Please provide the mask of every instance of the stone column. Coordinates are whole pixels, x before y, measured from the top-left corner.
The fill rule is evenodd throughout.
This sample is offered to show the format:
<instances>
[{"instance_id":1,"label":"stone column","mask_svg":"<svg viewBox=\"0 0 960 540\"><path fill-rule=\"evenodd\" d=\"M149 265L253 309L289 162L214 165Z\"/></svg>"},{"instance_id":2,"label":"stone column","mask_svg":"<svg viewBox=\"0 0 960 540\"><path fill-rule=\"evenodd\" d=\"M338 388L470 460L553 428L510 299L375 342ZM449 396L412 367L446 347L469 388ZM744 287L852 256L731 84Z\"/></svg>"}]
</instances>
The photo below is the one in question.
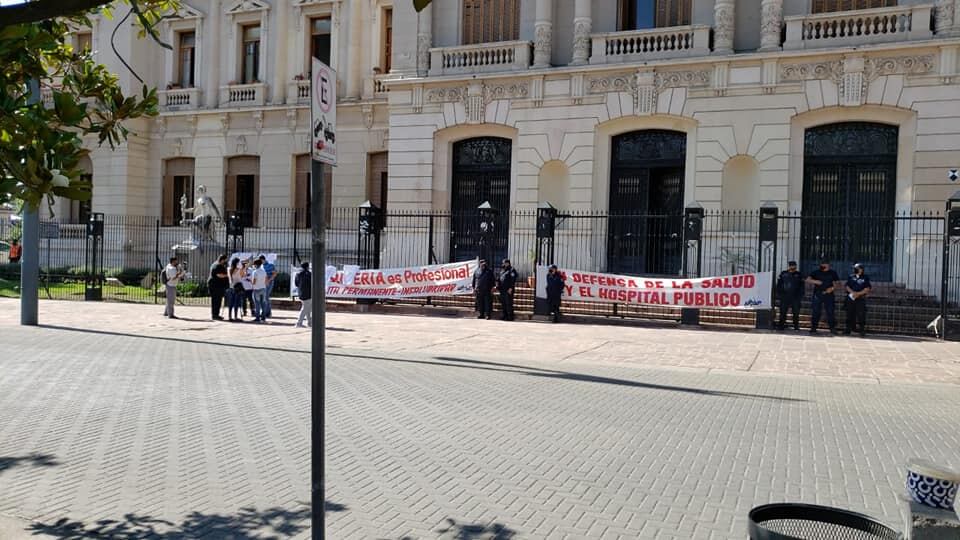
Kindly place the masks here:
<instances>
[{"instance_id":1,"label":"stone column","mask_svg":"<svg viewBox=\"0 0 960 540\"><path fill-rule=\"evenodd\" d=\"M432 13L433 7L431 3L419 13L418 17L416 53L417 76L424 77L428 75L430 64L430 50L432 46Z\"/></svg>"},{"instance_id":2,"label":"stone column","mask_svg":"<svg viewBox=\"0 0 960 540\"><path fill-rule=\"evenodd\" d=\"M552 54L553 0L536 0L536 7L535 34L533 68L545 68L551 66Z\"/></svg>"},{"instance_id":3,"label":"stone column","mask_svg":"<svg viewBox=\"0 0 960 540\"><path fill-rule=\"evenodd\" d=\"M275 4L276 14L276 37L275 42L273 84L271 90L272 103L283 104L286 100L286 86L289 81L287 59L289 55L288 47L289 27L289 0L276 0Z\"/></svg>"},{"instance_id":4,"label":"stone column","mask_svg":"<svg viewBox=\"0 0 960 540\"><path fill-rule=\"evenodd\" d=\"M714 42L714 52L717 54L732 54L733 50L735 11L735 5L734 0L715 0Z\"/></svg>"},{"instance_id":5,"label":"stone column","mask_svg":"<svg viewBox=\"0 0 960 540\"><path fill-rule=\"evenodd\" d=\"M226 65L221 59L222 24L223 14L220 0L211 0L209 14L210 22L209 27L210 39L204 41L210 45L205 47L204 56L200 58L200 70L208 75L204 84L204 102L207 108L214 108L218 107L220 79L220 72Z\"/></svg>"},{"instance_id":6,"label":"stone column","mask_svg":"<svg viewBox=\"0 0 960 540\"><path fill-rule=\"evenodd\" d=\"M760 51L772 51L781 49L781 37L783 21L783 0L762 0L761 7L761 44Z\"/></svg>"},{"instance_id":7,"label":"stone column","mask_svg":"<svg viewBox=\"0 0 960 540\"><path fill-rule=\"evenodd\" d=\"M581 65L585 64L589 61L591 40L590 35L592 31L592 12L591 0L575 0L574 15L574 36L573 53L571 65Z\"/></svg>"},{"instance_id":8,"label":"stone column","mask_svg":"<svg viewBox=\"0 0 960 540\"><path fill-rule=\"evenodd\" d=\"M363 31L363 7L366 2L358 1L349 2L348 47L348 66L338 67L338 77L346 77L346 87L345 92L348 99L358 100L361 96L362 90L362 71L364 67L364 62L361 53L363 40L361 35Z\"/></svg>"}]
</instances>

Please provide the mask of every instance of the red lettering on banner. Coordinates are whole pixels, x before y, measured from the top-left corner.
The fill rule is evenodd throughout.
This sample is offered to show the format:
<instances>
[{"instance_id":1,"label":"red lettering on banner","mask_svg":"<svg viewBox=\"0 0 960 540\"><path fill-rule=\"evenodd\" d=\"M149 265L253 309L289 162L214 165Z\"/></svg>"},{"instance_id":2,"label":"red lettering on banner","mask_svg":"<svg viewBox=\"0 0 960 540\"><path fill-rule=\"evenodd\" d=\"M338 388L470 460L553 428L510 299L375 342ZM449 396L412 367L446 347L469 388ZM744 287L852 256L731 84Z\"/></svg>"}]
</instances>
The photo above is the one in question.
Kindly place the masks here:
<instances>
[{"instance_id":1,"label":"red lettering on banner","mask_svg":"<svg viewBox=\"0 0 960 540\"><path fill-rule=\"evenodd\" d=\"M734 288L753 288L756 284L756 276L751 274L742 275L722 277L702 281L702 288L725 288L729 289Z\"/></svg>"},{"instance_id":2,"label":"red lettering on banner","mask_svg":"<svg viewBox=\"0 0 960 540\"><path fill-rule=\"evenodd\" d=\"M591 291L590 287L583 286L579 286L579 295L583 297L592 297Z\"/></svg>"},{"instance_id":3,"label":"red lettering on banner","mask_svg":"<svg viewBox=\"0 0 960 540\"><path fill-rule=\"evenodd\" d=\"M565 287L567 296L572 296L573 290L573 286L571 285L566 285Z\"/></svg>"}]
</instances>

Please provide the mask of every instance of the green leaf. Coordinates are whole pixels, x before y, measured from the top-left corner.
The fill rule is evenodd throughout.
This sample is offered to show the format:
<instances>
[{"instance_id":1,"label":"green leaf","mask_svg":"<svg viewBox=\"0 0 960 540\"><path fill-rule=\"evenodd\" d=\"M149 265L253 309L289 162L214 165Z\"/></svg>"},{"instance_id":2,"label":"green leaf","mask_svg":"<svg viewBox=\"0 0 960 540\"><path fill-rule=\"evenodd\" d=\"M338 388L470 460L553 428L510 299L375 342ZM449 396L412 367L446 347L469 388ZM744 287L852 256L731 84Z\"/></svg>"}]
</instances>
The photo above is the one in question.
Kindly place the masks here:
<instances>
[{"instance_id":1,"label":"green leaf","mask_svg":"<svg viewBox=\"0 0 960 540\"><path fill-rule=\"evenodd\" d=\"M424 9L430 4L432 0L413 0L413 4L415 9L418 13Z\"/></svg>"}]
</instances>

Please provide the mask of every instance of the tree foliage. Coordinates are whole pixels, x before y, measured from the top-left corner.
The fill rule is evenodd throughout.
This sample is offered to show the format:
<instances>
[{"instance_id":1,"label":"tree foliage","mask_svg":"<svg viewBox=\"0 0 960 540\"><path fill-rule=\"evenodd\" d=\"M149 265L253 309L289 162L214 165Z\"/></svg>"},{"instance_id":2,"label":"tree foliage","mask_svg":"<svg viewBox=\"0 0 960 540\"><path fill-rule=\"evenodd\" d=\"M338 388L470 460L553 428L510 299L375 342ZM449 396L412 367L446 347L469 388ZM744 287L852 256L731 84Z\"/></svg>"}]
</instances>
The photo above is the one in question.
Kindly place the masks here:
<instances>
[{"instance_id":1,"label":"tree foliage","mask_svg":"<svg viewBox=\"0 0 960 540\"><path fill-rule=\"evenodd\" d=\"M79 162L89 151L84 145L84 137L90 136L112 148L123 142L128 133L123 121L157 114L157 91L143 86L136 96L125 96L115 75L94 61L91 52L75 50L67 41L72 27L90 27L89 17L99 11L110 17L109 7L102 6L73 11L79 2L67 0L61 3L62 11L40 12L58 17L38 21L0 26L0 133L0 198L17 199L36 209L45 200L52 205L55 196L78 200L89 200L92 186L80 179ZM157 38L155 28L165 15L178 7L174 1L128 0L143 33ZM4 19L5 13L10 7L0 8L0 20ZM40 89L48 96L48 100L39 100ZM39 0L31 3L51 5L49 1Z\"/></svg>"}]
</instances>

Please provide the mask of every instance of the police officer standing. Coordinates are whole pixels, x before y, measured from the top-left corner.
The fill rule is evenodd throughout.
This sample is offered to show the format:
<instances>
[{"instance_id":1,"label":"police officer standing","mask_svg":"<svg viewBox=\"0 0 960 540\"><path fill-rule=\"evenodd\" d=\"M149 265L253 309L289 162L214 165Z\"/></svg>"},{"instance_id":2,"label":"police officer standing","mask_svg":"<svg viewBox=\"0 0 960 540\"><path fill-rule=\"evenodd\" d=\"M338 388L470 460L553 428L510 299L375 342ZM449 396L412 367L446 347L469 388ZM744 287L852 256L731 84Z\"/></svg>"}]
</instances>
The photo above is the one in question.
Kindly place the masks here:
<instances>
[{"instance_id":1,"label":"police officer standing","mask_svg":"<svg viewBox=\"0 0 960 540\"><path fill-rule=\"evenodd\" d=\"M560 314L561 297L565 286L565 281L562 275L559 271L556 265L551 265L548 270L546 286L547 299L549 307L549 311L553 316L553 323L559 322Z\"/></svg>"},{"instance_id":2,"label":"police officer standing","mask_svg":"<svg viewBox=\"0 0 960 540\"><path fill-rule=\"evenodd\" d=\"M817 332L822 310L826 312L828 325L832 334L836 332L835 304L834 291L836 282L840 281L839 275L831 269L829 260L821 260L819 268L810 274L806 281L814 285L812 301L812 324L810 332L812 334Z\"/></svg>"},{"instance_id":3,"label":"police officer standing","mask_svg":"<svg viewBox=\"0 0 960 540\"><path fill-rule=\"evenodd\" d=\"M481 259L478 268L474 273L472 282L476 297L476 308L479 313L478 319L486 318L490 320L492 309L492 294L495 284L495 277L492 270L488 266L486 261Z\"/></svg>"},{"instance_id":4,"label":"police officer standing","mask_svg":"<svg viewBox=\"0 0 960 540\"><path fill-rule=\"evenodd\" d=\"M501 320L514 321L514 299L515 287L518 277L517 271L513 268L509 259L502 260L502 270L498 277L497 287L501 306L503 313Z\"/></svg>"},{"instance_id":5,"label":"police officer standing","mask_svg":"<svg viewBox=\"0 0 960 540\"><path fill-rule=\"evenodd\" d=\"M869 277L865 273L864 265L856 263L853 268L853 273L849 275L846 285L847 299L846 297L845 306L847 313L847 319L844 334L849 335L853 331L858 331L863 338L865 334L866 310L866 298L870 292L872 287Z\"/></svg>"},{"instance_id":6,"label":"police officer standing","mask_svg":"<svg viewBox=\"0 0 960 540\"><path fill-rule=\"evenodd\" d=\"M778 329L785 330L786 318L788 309L792 311L793 330L799 330L799 314L804 288L804 283L802 273L798 271L796 261L788 261L788 269L780 273L777 283L777 292L780 305L780 313Z\"/></svg>"}]
</instances>

